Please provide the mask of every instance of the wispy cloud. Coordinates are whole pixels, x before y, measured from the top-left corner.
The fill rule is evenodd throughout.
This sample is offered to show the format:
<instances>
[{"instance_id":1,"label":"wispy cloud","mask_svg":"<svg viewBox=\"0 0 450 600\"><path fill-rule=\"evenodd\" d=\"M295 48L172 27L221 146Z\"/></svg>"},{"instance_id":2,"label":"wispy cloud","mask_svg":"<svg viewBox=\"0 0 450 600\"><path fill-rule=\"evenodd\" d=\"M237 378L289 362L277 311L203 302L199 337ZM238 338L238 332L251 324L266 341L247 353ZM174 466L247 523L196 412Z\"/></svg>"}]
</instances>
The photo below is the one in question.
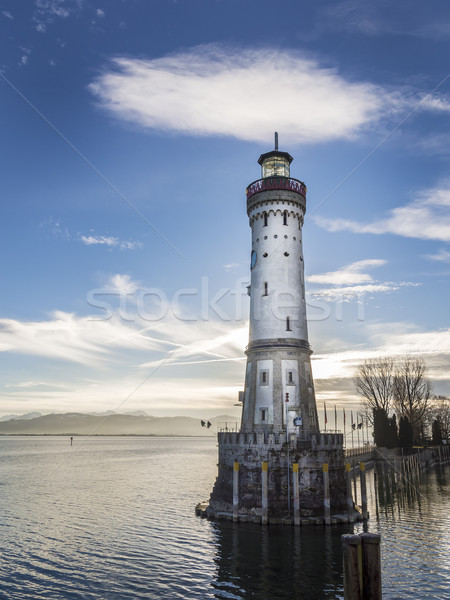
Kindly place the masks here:
<instances>
[{"instance_id":1,"label":"wispy cloud","mask_svg":"<svg viewBox=\"0 0 450 600\"><path fill-rule=\"evenodd\" d=\"M56 384L55 382L35 381L24 381L19 383L11 384L5 384L5 388L24 388L28 389L33 388L39 388L43 387L48 388L63 388L67 386L60 384Z\"/></svg>"},{"instance_id":2,"label":"wispy cloud","mask_svg":"<svg viewBox=\"0 0 450 600\"><path fill-rule=\"evenodd\" d=\"M66 18L79 9L82 3L82 0L35 0L36 9L38 14L47 17L53 17Z\"/></svg>"},{"instance_id":3,"label":"wispy cloud","mask_svg":"<svg viewBox=\"0 0 450 600\"><path fill-rule=\"evenodd\" d=\"M428 369L428 375L434 384L435 393L448 393L450 382L450 375L447 367L450 362L450 329L425 331L420 329L413 323L401 322L379 324L366 324L367 339L363 348L347 349L342 351L312 354L312 366L316 387L318 394L335 402L341 402L346 405L359 403L361 399L356 395L353 380L357 366L367 359L377 358L383 356L390 356L399 358L406 355L417 355L424 358Z\"/></svg>"},{"instance_id":4,"label":"wispy cloud","mask_svg":"<svg viewBox=\"0 0 450 600\"><path fill-rule=\"evenodd\" d=\"M450 183L443 186L420 192L411 203L392 209L386 218L366 223L343 219L329 219L321 217L314 217L316 224L332 232L337 231L350 231L354 233L367 233L380 235L388 233L412 238L433 240L450 241Z\"/></svg>"},{"instance_id":5,"label":"wispy cloud","mask_svg":"<svg viewBox=\"0 0 450 600\"><path fill-rule=\"evenodd\" d=\"M8 11L2 11L3 16L8 19L10 20L14 20L14 18L12 14Z\"/></svg>"},{"instance_id":6,"label":"wispy cloud","mask_svg":"<svg viewBox=\"0 0 450 600\"><path fill-rule=\"evenodd\" d=\"M79 242L88 246L104 246L108 248L117 248L121 250L129 250L142 249L144 244L140 241L122 240L116 236L108 235L99 235L92 231L87 234L78 233L74 234L66 227L62 225L61 221L57 218L50 217L45 219L40 223L40 227L54 235L70 242Z\"/></svg>"},{"instance_id":7,"label":"wispy cloud","mask_svg":"<svg viewBox=\"0 0 450 600\"><path fill-rule=\"evenodd\" d=\"M33 21L35 24L35 29L43 34L47 31L47 27L53 23L58 19L66 19L79 13L83 10L85 4L85 0L34 0L34 6Z\"/></svg>"},{"instance_id":8,"label":"wispy cloud","mask_svg":"<svg viewBox=\"0 0 450 600\"><path fill-rule=\"evenodd\" d=\"M146 338L135 324L131 324L116 318L102 321L67 313L60 311L56 311L51 314L51 319L44 321L21 321L13 319L0 319L0 352L8 352L45 357L93 366L98 366L100 362L112 360L114 350L121 348L137 348L150 350L155 347L154 341Z\"/></svg>"},{"instance_id":9,"label":"wispy cloud","mask_svg":"<svg viewBox=\"0 0 450 600\"><path fill-rule=\"evenodd\" d=\"M89 246L94 245L104 245L110 247L117 247L123 250L132 250L143 247L142 242L122 241L117 238L113 236L91 235L80 235L79 240L84 244Z\"/></svg>"},{"instance_id":10,"label":"wispy cloud","mask_svg":"<svg viewBox=\"0 0 450 600\"><path fill-rule=\"evenodd\" d=\"M426 258L436 261L442 262L446 262L450 263L450 251L442 248L438 251L438 253L430 255L425 255L425 259Z\"/></svg>"},{"instance_id":11,"label":"wispy cloud","mask_svg":"<svg viewBox=\"0 0 450 600\"><path fill-rule=\"evenodd\" d=\"M380 282L378 283L371 283L363 285L344 286L340 287L324 288L309 291L307 295L330 300L340 300L347 301L356 298L361 298L366 295L370 295L380 293L391 293L397 291L405 287L417 287L421 285L420 283L408 282Z\"/></svg>"},{"instance_id":12,"label":"wispy cloud","mask_svg":"<svg viewBox=\"0 0 450 600\"><path fill-rule=\"evenodd\" d=\"M229 272L235 269L240 266L239 263L232 263L228 264L225 264L223 267L226 272Z\"/></svg>"},{"instance_id":13,"label":"wispy cloud","mask_svg":"<svg viewBox=\"0 0 450 600\"><path fill-rule=\"evenodd\" d=\"M369 295L381 293L391 293L397 291L403 287L422 285L417 283L405 282L376 281L372 275L365 271L385 265L388 261L381 259L367 259L352 263L332 272L307 276L306 280L314 286L308 290L307 295L311 297L329 300L348 301L355 298L360 298L365 295ZM331 287L319 288L314 287L315 284L320 285L327 285Z\"/></svg>"},{"instance_id":14,"label":"wispy cloud","mask_svg":"<svg viewBox=\"0 0 450 600\"><path fill-rule=\"evenodd\" d=\"M365 126L380 116L385 109L388 93L376 86L365 82L357 83L346 80L334 69L323 67L318 62L305 58L293 51L269 49L222 49L218 45L196 47L184 52L152 60L115 58L110 67L88 87L103 106L120 118L147 127L199 135L225 135L247 140L265 141L273 135L273 123L275 122L282 138L288 141L314 142L353 137Z\"/></svg>"},{"instance_id":15,"label":"wispy cloud","mask_svg":"<svg viewBox=\"0 0 450 600\"><path fill-rule=\"evenodd\" d=\"M373 281L372 275L361 272L365 269L375 268L386 264L387 261L380 259L365 259L367 260L358 261L343 267L337 271L314 275L307 276L306 280L311 283L338 285L349 285L365 283Z\"/></svg>"},{"instance_id":16,"label":"wispy cloud","mask_svg":"<svg viewBox=\"0 0 450 600\"><path fill-rule=\"evenodd\" d=\"M448 26L448 14L438 21L425 5L416 4L411 11L411 3L407 1L400 1L393 3L388 0L381 0L376 3L362 2L358 0L344 0L339 2L332 3L319 11L320 16L317 20L317 31L322 32L346 32L350 34L357 33L369 37L392 36L405 36L437 40L448 39L450 35L450 30Z\"/></svg>"}]
</instances>

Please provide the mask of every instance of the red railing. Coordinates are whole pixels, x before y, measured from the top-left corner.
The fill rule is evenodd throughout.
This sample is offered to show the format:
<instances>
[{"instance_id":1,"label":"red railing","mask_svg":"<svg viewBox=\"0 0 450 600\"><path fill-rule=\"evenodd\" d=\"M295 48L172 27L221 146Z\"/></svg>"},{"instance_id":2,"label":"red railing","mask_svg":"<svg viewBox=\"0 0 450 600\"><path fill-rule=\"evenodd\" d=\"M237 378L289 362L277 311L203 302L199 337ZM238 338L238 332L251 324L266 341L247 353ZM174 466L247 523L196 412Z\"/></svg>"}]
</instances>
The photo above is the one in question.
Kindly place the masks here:
<instances>
[{"instance_id":1,"label":"red railing","mask_svg":"<svg viewBox=\"0 0 450 600\"><path fill-rule=\"evenodd\" d=\"M284 177L269 177L255 181L248 186L246 190L246 195L247 199L260 192L270 190L287 190L296 192L302 194L306 199L306 193L307 189L304 183L295 179Z\"/></svg>"}]
</instances>

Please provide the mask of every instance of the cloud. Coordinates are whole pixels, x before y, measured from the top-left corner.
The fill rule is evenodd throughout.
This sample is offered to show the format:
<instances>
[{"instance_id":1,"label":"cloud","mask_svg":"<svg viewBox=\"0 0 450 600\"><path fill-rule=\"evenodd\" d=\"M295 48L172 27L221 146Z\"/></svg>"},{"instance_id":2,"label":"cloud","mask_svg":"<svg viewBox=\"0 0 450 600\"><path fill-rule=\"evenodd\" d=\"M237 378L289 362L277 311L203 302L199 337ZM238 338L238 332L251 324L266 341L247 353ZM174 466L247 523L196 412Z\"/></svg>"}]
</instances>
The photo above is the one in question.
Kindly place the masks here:
<instances>
[{"instance_id":1,"label":"cloud","mask_svg":"<svg viewBox=\"0 0 450 600\"><path fill-rule=\"evenodd\" d=\"M247 140L266 141L272 137L275 122L283 140L307 143L352 138L371 122L379 118L393 98L382 89L369 83L348 81L334 69L324 67L314 60L306 59L294 51L267 49L222 49L216 45L207 45L152 60L115 58L110 67L88 86L102 106L121 119L146 127L197 135L225 135Z\"/></svg>"},{"instance_id":2,"label":"cloud","mask_svg":"<svg viewBox=\"0 0 450 600\"><path fill-rule=\"evenodd\" d=\"M239 263L231 263L223 266L224 270L227 272L229 272L235 269L240 266Z\"/></svg>"},{"instance_id":3,"label":"cloud","mask_svg":"<svg viewBox=\"0 0 450 600\"><path fill-rule=\"evenodd\" d=\"M348 301L355 298L360 299L363 295L379 293L391 293L405 286L417 286L422 284L407 282L379 282L375 280L371 274L363 272L363 270L375 268L385 265L388 261L381 259L368 259L352 263L332 272L321 274L306 276L306 280L311 284L328 285L333 287L325 288L314 288L307 290L307 296L327 300Z\"/></svg>"},{"instance_id":4,"label":"cloud","mask_svg":"<svg viewBox=\"0 0 450 600\"><path fill-rule=\"evenodd\" d=\"M417 198L410 203L403 206L392 209L386 218L368 223L364 223L343 219L329 219L321 217L314 217L316 224L332 232L339 231L350 231L354 233L368 233L380 235L388 233L418 239L450 241L450 183L443 186L417 193Z\"/></svg>"},{"instance_id":5,"label":"cloud","mask_svg":"<svg viewBox=\"0 0 450 600\"><path fill-rule=\"evenodd\" d=\"M358 0L344 0L340 2L332 3L320 11L316 28L318 32L346 32L350 34L358 33L368 37L391 36L404 36L438 40L448 39L450 35L448 24L448 14L437 22L425 5L415 5L414 10L411 10L411 3L407 1L393 3L385 0L381 0L376 3L362 2Z\"/></svg>"},{"instance_id":6,"label":"cloud","mask_svg":"<svg viewBox=\"0 0 450 600\"><path fill-rule=\"evenodd\" d=\"M306 280L311 283L338 285L348 285L364 283L373 281L373 277L369 274L360 272L364 269L368 269L378 267L384 265L387 261L380 259L368 259L366 260L358 261L344 267L335 271L322 274L306 276Z\"/></svg>"},{"instance_id":7,"label":"cloud","mask_svg":"<svg viewBox=\"0 0 450 600\"><path fill-rule=\"evenodd\" d=\"M68 361L85 365L98 366L100 362L112 360L114 350L121 348L137 348L150 350L155 347L154 342L144 336L136 325L125 322L116 317L101 321L60 311L56 311L51 314L51 319L44 321L20 321L12 319L0 319L0 352L10 352L34 356L38 356Z\"/></svg>"},{"instance_id":8,"label":"cloud","mask_svg":"<svg viewBox=\"0 0 450 600\"><path fill-rule=\"evenodd\" d=\"M378 358L384 356L391 356L399 359L406 355L415 355L424 358L428 371L428 375L434 385L434 392L450 395L450 375L447 367L450 362L450 329L422 331L414 324L401 322L395 323L371 324L366 325L367 340L364 348L347 349L340 352L317 353L312 355L312 367L317 394L325 399L329 399L333 402L347 405L357 405L362 400L356 395L353 380L356 369L364 360Z\"/></svg>"},{"instance_id":9,"label":"cloud","mask_svg":"<svg viewBox=\"0 0 450 600\"><path fill-rule=\"evenodd\" d=\"M105 16L105 11L99 8L100 9L96 9L96 13L97 17L102 18Z\"/></svg>"},{"instance_id":10,"label":"cloud","mask_svg":"<svg viewBox=\"0 0 450 600\"><path fill-rule=\"evenodd\" d=\"M10 20L14 20L14 18L12 14L8 11L2 11L3 16L8 19Z\"/></svg>"},{"instance_id":11,"label":"cloud","mask_svg":"<svg viewBox=\"0 0 450 600\"><path fill-rule=\"evenodd\" d=\"M417 287L423 284L418 283L408 282L381 282L379 283L372 283L364 285L357 285L340 287L326 288L315 290L310 290L307 295L328 300L347 301L355 298L360 299L365 295L369 295L377 293L391 293L399 290L404 287Z\"/></svg>"},{"instance_id":12,"label":"cloud","mask_svg":"<svg viewBox=\"0 0 450 600\"><path fill-rule=\"evenodd\" d=\"M134 294L138 290L140 286L140 282L133 281L129 275L125 274L116 274L110 278L108 288L110 291L118 293L120 295L125 295Z\"/></svg>"},{"instance_id":13,"label":"cloud","mask_svg":"<svg viewBox=\"0 0 450 600\"><path fill-rule=\"evenodd\" d=\"M84 0L34 0L34 11L32 19L35 24L35 29L42 33L46 32L48 26L55 22L56 19L66 19L79 13L84 9Z\"/></svg>"},{"instance_id":14,"label":"cloud","mask_svg":"<svg viewBox=\"0 0 450 600\"><path fill-rule=\"evenodd\" d=\"M426 258L437 261L450 263L450 251L449 251L445 249L441 248L437 254L431 255L425 255L425 259Z\"/></svg>"},{"instance_id":15,"label":"cloud","mask_svg":"<svg viewBox=\"0 0 450 600\"><path fill-rule=\"evenodd\" d=\"M118 247L122 250L132 250L143 247L142 242L122 241L117 238L113 236L91 235L80 235L79 240L84 244L89 246L92 245L104 245L110 247Z\"/></svg>"},{"instance_id":16,"label":"cloud","mask_svg":"<svg viewBox=\"0 0 450 600\"><path fill-rule=\"evenodd\" d=\"M110 318L101 320L55 311L44 321L25 322L11 319L0 319L0 353L18 353L41 359L36 368L29 366L28 381L21 383L5 381L2 397L3 411L16 410L18 402L25 411L31 406L44 410L72 410L116 409L123 404L131 408L144 407L163 414L187 414L202 410L222 412L231 408L243 384L245 359L244 349L248 336L248 323L197 320L193 322L180 320L169 312L164 318L154 322L143 321L137 314L132 320L123 318L116 312ZM126 275L115 275L109 285L123 294L135 290L139 284ZM78 364L75 378L72 367L60 366L62 361Z\"/></svg>"},{"instance_id":17,"label":"cloud","mask_svg":"<svg viewBox=\"0 0 450 600\"><path fill-rule=\"evenodd\" d=\"M20 383L10 384L6 384L5 387L8 388L37 388L41 387L50 388L64 388L65 386L60 384L56 384L53 382L50 383L42 381L25 381Z\"/></svg>"},{"instance_id":18,"label":"cloud","mask_svg":"<svg viewBox=\"0 0 450 600\"><path fill-rule=\"evenodd\" d=\"M49 217L41 221L39 225L42 229L49 231L50 233L67 241L73 242L73 241L82 243L88 246L94 246L96 245L105 246L109 248L118 248L121 250L128 250L143 249L143 243L139 241L121 240L117 236L102 235L98 235L92 232L86 235L81 233L75 234L71 233L67 227L63 227L59 219L51 217Z\"/></svg>"},{"instance_id":19,"label":"cloud","mask_svg":"<svg viewBox=\"0 0 450 600\"><path fill-rule=\"evenodd\" d=\"M80 6L80 2L76 0L36 0L35 4L38 14L43 16L52 17L67 18Z\"/></svg>"}]
</instances>

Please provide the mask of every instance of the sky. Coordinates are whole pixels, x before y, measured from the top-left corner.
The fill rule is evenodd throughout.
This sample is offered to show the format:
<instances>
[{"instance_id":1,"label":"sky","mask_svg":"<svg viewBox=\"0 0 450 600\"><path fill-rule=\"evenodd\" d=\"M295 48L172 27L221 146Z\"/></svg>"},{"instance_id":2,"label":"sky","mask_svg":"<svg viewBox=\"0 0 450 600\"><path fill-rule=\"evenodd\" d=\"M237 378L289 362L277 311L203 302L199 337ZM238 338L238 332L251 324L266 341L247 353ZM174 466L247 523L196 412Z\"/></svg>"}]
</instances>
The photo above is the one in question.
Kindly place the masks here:
<instances>
[{"instance_id":1,"label":"sky","mask_svg":"<svg viewBox=\"0 0 450 600\"><path fill-rule=\"evenodd\" d=\"M450 5L443 0L387 2L286 0L281 4L259 0L3 0L0 7L0 69L2 196L0 204L0 415L39 412L145 411L156 416L190 416L239 415L238 393L243 387L248 326L248 296L251 234L246 213L245 186L260 178L259 155L273 149L273 134L279 132L280 149L292 154L291 176L307 183L307 211L303 230L310 346L321 424L324 406L358 411L360 402L351 379L360 361L382 355L424 357L435 394L450 395L449 275L450 271L450 62Z\"/></svg>"}]
</instances>

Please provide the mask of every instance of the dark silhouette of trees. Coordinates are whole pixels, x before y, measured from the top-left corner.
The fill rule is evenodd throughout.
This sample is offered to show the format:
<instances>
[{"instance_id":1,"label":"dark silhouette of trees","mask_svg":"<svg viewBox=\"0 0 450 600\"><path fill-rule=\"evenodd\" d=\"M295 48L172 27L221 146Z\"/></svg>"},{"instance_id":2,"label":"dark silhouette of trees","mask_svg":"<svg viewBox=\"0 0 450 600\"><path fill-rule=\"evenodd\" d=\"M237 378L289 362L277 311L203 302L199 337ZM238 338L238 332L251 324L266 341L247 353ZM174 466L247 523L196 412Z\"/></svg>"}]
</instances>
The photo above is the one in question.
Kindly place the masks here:
<instances>
[{"instance_id":1,"label":"dark silhouette of trees","mask_svg":"<svg viewBox=\"0 0 450 600\"><path fill-rule=\"evenodd\" d=\"M398 446L398 442L397 423L395 414L389 418L385 410L381 408L373 409L374 437L375 444L380 447L394 448Z\"/></svg>"},{"instance_id":2,"label":"dark silhouette of trees","mask_svg":"<svg viewBox=\"0 0 450 600\"><path fill-rule=\"evenodd\" d=\"M433 421L432 426L432 443L435 445L441 445L442 443L443 436L442 435L441 423L439 417Z\"/></svg>"},{"instance_id":3,"label":"dark silhouette of trees","mask_svg":"<svg viewBox=\"0 0 450 600\"><path fill-rule=\"evenodd\" d=\"M429 409L429 422L431 426L435 419L439 419L442 438L447 441L450 437L450 398L443 396L435 396L431 401Z\"/></svg>"},{"instance_id":4,"label":"dark silhouette of trees","mask_svg":"<svg viewBox=\"0 0 450 600\"><path fill-rule=\"evenodd\" d=\"M398 433L400 447L407 448L411 448L413 445L413 436L414 438L413 429L408 418L402 415L399 422L399 435Z\"/></svg>"},{"instance_id":5,"label":"dark silhouette of trees","mask_svg":"<svg viewBox=\"0 0 450 600\"><path fill-rule=\"evenodd\" d=\"M406 356L395 360L391 357L383 357L364 361L357 369L354 380L357 391L362 397L370 423L374 425L375 443L380 446L393 447L398 444L397 418L406 418L408 425L403 421L402 439L410 446L410 429L412 430L413 442L420 443L423 439L425 426L430 425L429 414L431 391L431 383L427 376L427 370L423 359L419 357ZM450 435L450 402L440 404L448 409L447 427L443 427L446 433ZM394 418L388 415L395 412Z\"/></svg>"}]
</instances>

